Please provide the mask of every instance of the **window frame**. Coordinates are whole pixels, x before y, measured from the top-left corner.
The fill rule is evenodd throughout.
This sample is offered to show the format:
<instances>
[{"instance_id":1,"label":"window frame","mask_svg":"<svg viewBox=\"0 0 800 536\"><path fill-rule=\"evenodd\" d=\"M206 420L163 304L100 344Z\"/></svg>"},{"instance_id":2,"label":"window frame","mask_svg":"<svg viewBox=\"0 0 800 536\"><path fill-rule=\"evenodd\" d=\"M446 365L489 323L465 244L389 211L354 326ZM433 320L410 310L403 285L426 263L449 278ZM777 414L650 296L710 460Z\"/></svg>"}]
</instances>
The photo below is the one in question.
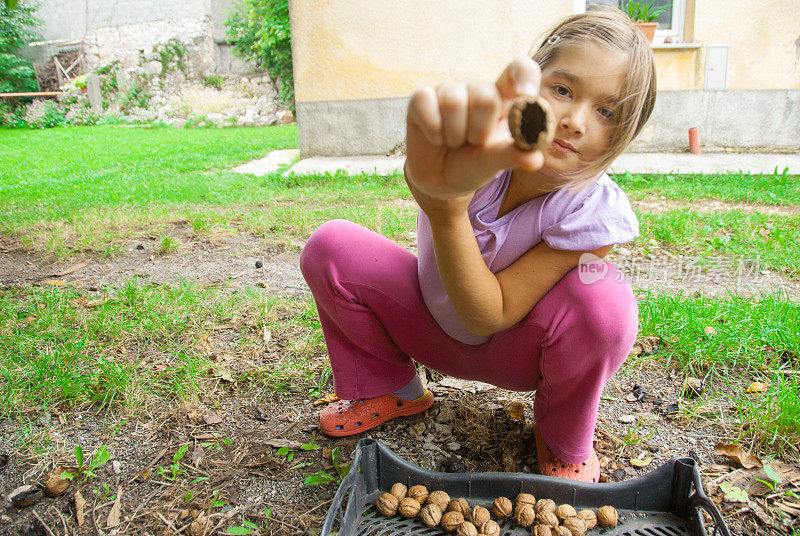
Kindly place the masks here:
<instances>
[{"instance_id":1,"label":"window frame","mask_svg":"<svg viewBox=\"0 0 800 536\"><path fill-rule=\"evenodd\" d=\"M673 42L680 43L684 42L687 7L687 0L672 0L672 28L668 29L656 29L653 41L653 45L663 44L668 37L672 38ZM587 0L573 0L575 13L582 13L586 11Z\"/></svg>"}]
</instances>

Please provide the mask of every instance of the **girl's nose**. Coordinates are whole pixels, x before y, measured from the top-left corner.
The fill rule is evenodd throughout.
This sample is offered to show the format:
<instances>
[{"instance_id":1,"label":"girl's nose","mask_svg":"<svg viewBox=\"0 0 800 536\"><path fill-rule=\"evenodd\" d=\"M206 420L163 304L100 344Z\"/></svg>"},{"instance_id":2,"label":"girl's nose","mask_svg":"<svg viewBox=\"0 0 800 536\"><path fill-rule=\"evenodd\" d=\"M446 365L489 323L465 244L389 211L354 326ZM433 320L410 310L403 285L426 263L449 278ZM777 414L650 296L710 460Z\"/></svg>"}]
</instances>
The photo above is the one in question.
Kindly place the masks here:
<instances>
[{"instance_id":1,"label":"girl's nose","mask_svg":"<svg viewBox=\"0 0 800 536\"><path fill-rule=\"evenodd\" d=\"M577 136L581 136L585 133L586 125L586 113L583 107L576 106L569 109L562 117L560 123L561 128L564 129Z\"/></svg>"}]
</instances>

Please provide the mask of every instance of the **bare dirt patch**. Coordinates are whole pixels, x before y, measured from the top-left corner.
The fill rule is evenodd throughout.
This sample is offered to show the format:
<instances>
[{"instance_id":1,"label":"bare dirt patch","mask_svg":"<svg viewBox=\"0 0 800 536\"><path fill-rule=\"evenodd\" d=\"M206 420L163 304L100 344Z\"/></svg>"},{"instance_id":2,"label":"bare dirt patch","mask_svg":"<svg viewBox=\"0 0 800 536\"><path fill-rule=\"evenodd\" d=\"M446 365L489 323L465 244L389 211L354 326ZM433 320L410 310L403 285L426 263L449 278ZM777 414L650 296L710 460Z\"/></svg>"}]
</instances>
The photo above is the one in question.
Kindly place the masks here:
<instances>
[{"instance_id":1,"label":"bare dirt patch","mask_svg":"<svg viewBox=\"0 0 800 536\"><path fill-rule=\"evenodd\" d=\"M683 200L669 199L659 196L653 199L645 200L632 200L631 203L634 208L644 212L659 214L677 210L698 212L703 214L717 212L725 212L738 211L749 214L756 213L771 215L785 215L792 216L800 214L800 206L788 205L770 205L762 203L752 203L728 201L713 199L703 199Z\"/></svg>"}]
</instances>

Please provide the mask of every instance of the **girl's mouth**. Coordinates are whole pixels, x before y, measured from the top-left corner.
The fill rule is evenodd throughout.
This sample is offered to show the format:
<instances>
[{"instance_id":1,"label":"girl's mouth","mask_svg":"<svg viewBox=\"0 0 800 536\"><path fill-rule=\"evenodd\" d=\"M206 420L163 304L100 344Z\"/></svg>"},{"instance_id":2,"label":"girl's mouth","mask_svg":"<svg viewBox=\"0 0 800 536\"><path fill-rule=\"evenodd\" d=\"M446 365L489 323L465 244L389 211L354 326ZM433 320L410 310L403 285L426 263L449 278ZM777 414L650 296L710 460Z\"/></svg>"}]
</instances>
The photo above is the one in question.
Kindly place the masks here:
<instances>
[{"instance_id":1,"label":"girl's mouth","mask_svg":"<svg viewBox=\"0 0 800 536\"><path fill-rule=\"evenodd\" d=\"M575 153L577 152L573 146L567 142L559 139L555 139L550 146L557 152L566 154L571 153Z\"/></svg>"}]
</instances>

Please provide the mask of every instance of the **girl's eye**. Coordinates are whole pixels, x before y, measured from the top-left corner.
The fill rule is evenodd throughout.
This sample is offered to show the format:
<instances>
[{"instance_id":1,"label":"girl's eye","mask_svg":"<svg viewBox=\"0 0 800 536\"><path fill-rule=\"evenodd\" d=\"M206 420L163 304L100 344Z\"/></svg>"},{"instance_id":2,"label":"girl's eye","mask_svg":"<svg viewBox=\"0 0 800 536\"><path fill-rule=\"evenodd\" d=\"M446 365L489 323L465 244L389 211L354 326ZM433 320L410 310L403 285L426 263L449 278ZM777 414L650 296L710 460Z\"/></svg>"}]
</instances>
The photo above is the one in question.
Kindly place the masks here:
<instances>
[{"instance_id":1,"label":"girl's eye","mask_svg":"<svg viewBox=\"0 0 800 536\"><path fill-rule=\"evenodd\" d=\"M598 111L603 118L608 121L613 121L615 116L615 115L614 111L608 108L602 108L598 110Z\"/></svg>"},{"instance_id":2,"label":"girl's eye","mask_svg":"<svg viewBox=\"0 0 800 536\"><path fill-rule=\"evenodd\" d=\"M570 95L570 90L566 86L559 84L555 84L557 85L552 86L552 91L557 95L563 97L569 97Z\"/></svg>"}]
</instances>

